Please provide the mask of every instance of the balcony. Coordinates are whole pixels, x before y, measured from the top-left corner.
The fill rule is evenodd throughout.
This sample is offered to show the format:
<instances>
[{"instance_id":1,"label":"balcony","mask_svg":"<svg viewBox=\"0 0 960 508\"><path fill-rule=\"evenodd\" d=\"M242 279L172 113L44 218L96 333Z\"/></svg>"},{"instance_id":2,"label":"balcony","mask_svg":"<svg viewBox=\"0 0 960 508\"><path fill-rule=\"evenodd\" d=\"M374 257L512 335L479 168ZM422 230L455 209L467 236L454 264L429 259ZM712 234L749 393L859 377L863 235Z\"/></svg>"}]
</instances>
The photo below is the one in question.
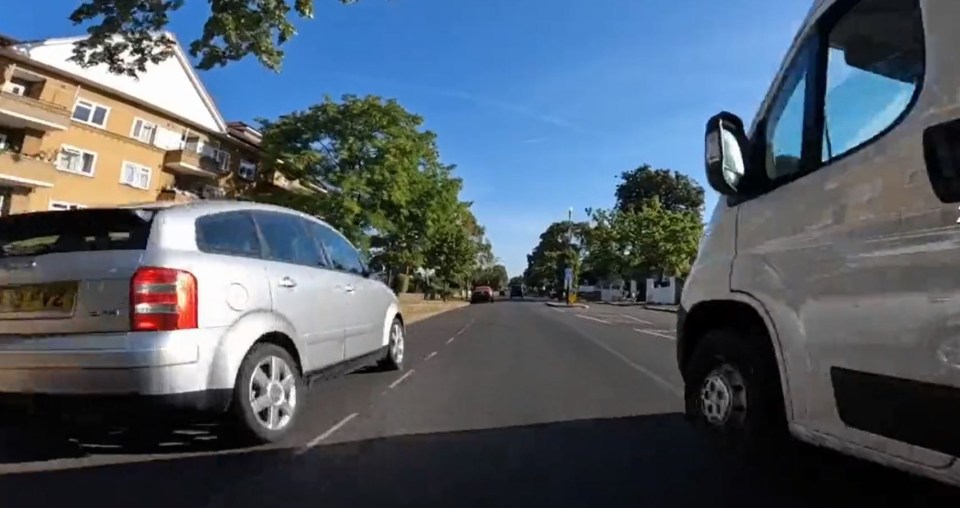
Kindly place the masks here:
<instances>
[{"instance_id":1,"label":"balcony","mask_svg":"<svg viewBox=\"0 0 960 508\"><path fill-rule=\"evenodd\" d=\"M16 128L29 128L43 131L66 130L70 124L70 112L65 108L55 104L5 91L0 91L0 125Z\"/></svg>"},{"instance_id":2,"label":"balcony","mask_svg":"<svg viewBox=\"0 0 960 508\"><path fill-rule=\"evenodd\" d=\"M180 174L212 178L216 178L225 173L229 168L227 160L224 156L225 152L205 146L188 145L183 149L166 151L164 159L164 166L169 170Z\"/></svg>"},{"instance_id":3,"label":"balcony","mask_svg":"<svg viewBox=\"0 0 960 508\"><path fill-rule=\"evenodd\" d=\"M40 187L45 188L53 187L53 183L57 172L52 163L40 159L8 151L0 153L0 185L9 187L34 188Z\"/></svg>"}]
</instances>

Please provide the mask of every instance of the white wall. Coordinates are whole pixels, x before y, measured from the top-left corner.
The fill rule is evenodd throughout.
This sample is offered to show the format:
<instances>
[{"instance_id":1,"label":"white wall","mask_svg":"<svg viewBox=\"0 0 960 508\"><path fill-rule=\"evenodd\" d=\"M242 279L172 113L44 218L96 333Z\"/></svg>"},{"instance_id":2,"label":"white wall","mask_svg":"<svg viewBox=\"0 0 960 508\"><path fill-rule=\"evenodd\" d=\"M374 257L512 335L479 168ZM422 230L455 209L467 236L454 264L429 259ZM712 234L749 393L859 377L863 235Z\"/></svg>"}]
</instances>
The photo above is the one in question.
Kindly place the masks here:
<instances>
[{"instance_id":1,"label":"white wall","mask_svg":"<svg viewBox=\"0 0 960 508\"><path fill-rule=\"evenodd\" d=\"M139 79L110 73L104 65L88 68L84 68L68 60L71 56L76 39L53 39L40 43L26 43L16 47L18 51L37 61L68 73L79 76L103 86L153 105L157 108L185 119L214 132L226 132L219 113L208 106L192 81L190 75L192 71L186 68L182 60L175 56L167 59L157 65L147 64L147 71L140 74Z\"/></svg>"},{"instance_id":2,"label":"white wall","mask_svg":"<svg viewBox=\"0 0 960 508\"><path fill-rule=\"evenodd\" d=\"M671 283L666 287L655 287L657 279L649 277L646 281L646 302L654 304L665 304L672 305L678 303L678 292L679 286L677 277L670 277L665 279Z\"/></svg>"}]
</instances>

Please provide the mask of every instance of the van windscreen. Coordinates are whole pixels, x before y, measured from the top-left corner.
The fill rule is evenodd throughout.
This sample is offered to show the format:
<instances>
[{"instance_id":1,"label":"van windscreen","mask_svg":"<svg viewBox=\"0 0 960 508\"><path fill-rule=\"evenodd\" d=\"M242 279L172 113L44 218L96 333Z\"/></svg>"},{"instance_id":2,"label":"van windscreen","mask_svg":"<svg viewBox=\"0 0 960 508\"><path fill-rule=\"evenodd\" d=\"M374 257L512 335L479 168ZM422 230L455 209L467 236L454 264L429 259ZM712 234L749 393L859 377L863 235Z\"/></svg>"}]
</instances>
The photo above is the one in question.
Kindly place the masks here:
<instances>
[{"instance_id":1,"label":"van windscreen","mask_svg":"<svg viewBox=\"0 0 960 508\"><path fill-rule=\"evenodd\" d=\"M39 212L11 215L0 218L0 257L30 256L57 253L114 250L143 250L146 246L152 221L157 211L147 209L76 209L74 210Z\"/></svg>"}]
</instances>

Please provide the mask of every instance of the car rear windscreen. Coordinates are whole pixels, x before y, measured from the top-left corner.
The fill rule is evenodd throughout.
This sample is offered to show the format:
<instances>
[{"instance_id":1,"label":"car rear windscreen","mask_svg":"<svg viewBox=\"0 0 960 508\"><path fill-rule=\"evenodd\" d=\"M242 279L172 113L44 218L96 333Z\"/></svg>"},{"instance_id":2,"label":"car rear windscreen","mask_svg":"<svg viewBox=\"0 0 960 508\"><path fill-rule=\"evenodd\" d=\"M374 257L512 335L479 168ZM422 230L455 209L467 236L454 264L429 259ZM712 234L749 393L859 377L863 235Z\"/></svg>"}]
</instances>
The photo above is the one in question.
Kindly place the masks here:
<instances>
[{"instance_id":1,"label":"car rear windscreen","mask_svg":"<svg viewBox=\"0 0 960 508\"><path fill-rule=\"evenodd\" d=\"M152 221L157 211L147 209L77 209L75 210L40 212L11 215L0 218L0 257L33 256L45 254L113 250L143 250L146 246Z\"/></svg>"}]
</instances>

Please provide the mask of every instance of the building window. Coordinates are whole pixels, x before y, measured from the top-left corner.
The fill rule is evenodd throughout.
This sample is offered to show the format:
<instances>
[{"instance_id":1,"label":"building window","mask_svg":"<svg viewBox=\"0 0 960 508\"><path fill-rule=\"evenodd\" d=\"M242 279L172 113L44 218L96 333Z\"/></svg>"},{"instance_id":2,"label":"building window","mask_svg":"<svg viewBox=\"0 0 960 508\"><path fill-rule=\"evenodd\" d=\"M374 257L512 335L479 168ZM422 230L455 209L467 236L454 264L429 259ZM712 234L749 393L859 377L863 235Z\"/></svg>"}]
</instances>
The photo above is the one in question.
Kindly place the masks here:
<instances>
[{"instance_id":1,"label":"building window","mask_svg":"<svg viewBox=\"0 0 960 508\"><path fill-rule=\"evenodd\" d=\"M157 124L138 118L136 118L133 123L131 134L131 137L145 143L152 144L157 132Z\"/></svg>"},{"instance_id":2,"label":"building window","mask_svg":"<svg viewBox=\"0 0 960 508\"><path fill-rule=\"evenodd\" d=\"M52 199L49 203L49 210L55 210L57 211L83 209L87 206L78 204L59 201L52 201Z\"/></svg>"},{"instance_id":3,"label":"building window","mask_svg":"<svg viewBox=\"0 0 960 508\"><path fill-rule=\"evenodd\" d=\"M230 158L230 154L223 150L217 149L214 153L214 157L217 162L219 170L224 173L229 171Z\"/></svg>"},{"instance_id":4,"label":"building window","mask_svg":"<svg viewBox=\"0 0 960 508\"><path fill-rule=\"evenodd\" d=\"M56 162L56 167L60 170L86 176L93 176L94 172L97 155L96 153L65 145L61 147Z\"/></svg>"},{"instance_id":5,"label":"building window","mask_svg":"<svg viewBox=\"0 0 960 508\"><path fill-rule=\"evenodd\" d=\"M4 133L0 133L0 151L6 151L8 147L8 138L6 134Z\"/></svg>"},{"instance_id":6,"label":"building window","mask_svg":"<svg viewBox=\"0 0 960 508\"><path fill-rule=\"evenodd\" d=\"M134 163L124 161L122 167L120 184L142 189L149 189L152 170L148 167Z\"/></svg>"},{"instance_id":7,"label":"building window","mask_svg":"<svg viewBox=\"0 0 960 508\"><path fill-rule=\"evenodd\" d=\"M109 109L105 106L84 100L77 100L73 111L72 118L77 121L100 127L105 127Z\"/></svg>"},{"instance_id":8,"label":"building window","mask_svg":"<svg viewBox=\"0 0 960 508\"><path fill-rule=\"evenodd\" d=\"M248 180L254 180L256 176L257 171L257 167L256 163L249 161L245 160L241 160L239 165L238 176L243 179Z\"/></svg>"}]
</instances>

